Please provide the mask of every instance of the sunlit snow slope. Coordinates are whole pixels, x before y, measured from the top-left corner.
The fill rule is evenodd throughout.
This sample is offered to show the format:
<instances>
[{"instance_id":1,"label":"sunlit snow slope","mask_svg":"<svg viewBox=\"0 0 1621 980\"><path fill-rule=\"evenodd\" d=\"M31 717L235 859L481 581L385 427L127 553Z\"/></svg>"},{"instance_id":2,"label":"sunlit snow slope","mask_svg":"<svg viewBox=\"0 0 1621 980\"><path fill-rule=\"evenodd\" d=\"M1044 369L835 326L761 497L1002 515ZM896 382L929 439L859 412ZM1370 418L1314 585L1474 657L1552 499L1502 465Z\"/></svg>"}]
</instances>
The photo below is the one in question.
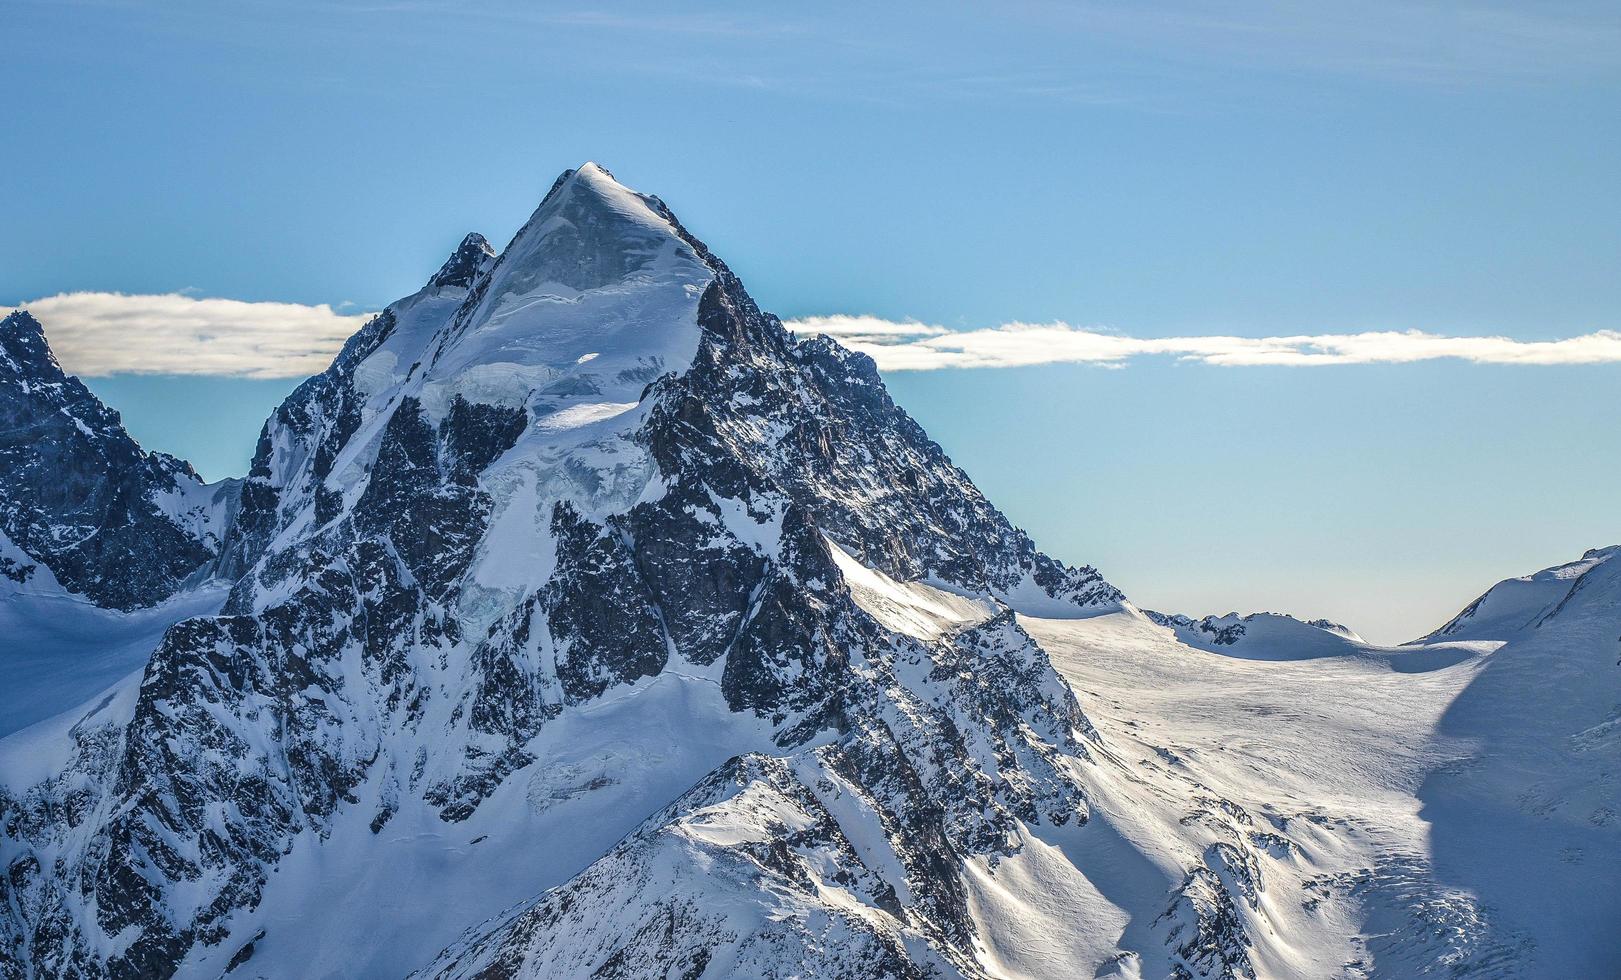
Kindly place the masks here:
<instances>
[{"instance_id":1,"label":"sunlit snow slope","mask_svg":"<svg viewBox=\"0 0 1621 980\"><path fill-rule=\"evenodd\" d=\"M1225 643L1210 642L1213 630L1166 628L1128 611L1085 620L1022 620L1075 687L1104 740L1097 765L1082 766L1094 820L1073 836L1075 878L1043 892L1076 895L1070 915L1118 943L1123 970L1163 976L1158 941L1185 910L1163 919L1158 897L1170 886L1198 896L1205 871L1226 883L1237 901L1210 903L1203 928L1220 932L1223 917L1240 925L1249 943L1231 961L1261 976L1372 976L1621 977L1621 972L1621 625L1621 548L1590 552L1579 562L1502 583L1428 640L1395 649L1366 645L1332 624L1309 626L1284 617L1229 618L1248 627ZM1048 949L1038 944L1005 956L1016 972L1039 973ZM1173 945L1201 928L1185 919Z\"/></svg>"},{"instance_id":2,"label":"sunlit snow slope","mask_svg":"<svg viewBox=\"0 0 1621 980\"><path fill-rule=\"evenodd\" d=\"M978 969L999 977L1608 977L1621 965L1614 883L1621 843L1615 824L1618 711L1621 599L1613 590L1613 548L1539 577L1564 582L1510 619L1516 627L1392 648L1366 644L1342 627L1267 614L1199 622L1123 609L1085 618L1019 618L1087 706L1096 737L1066 764L1091 804L1089 822L1068 827L1021 821L1011 851L964 861L961 879L975 925ZM728 904L709 886L671 876L667 847L714 838L770 840L811 817L788 799L698 796L658 815L584 880L556 890L487 935L451 951L427 975L579 976L594 962L590 923L612 930L633 929L639 902L599 891L598 881L653 883L661 895ZM880 622L919 638L941 637L994 616L994 608L923 584L899 582L834 552L855 600ZM1485 719L1464 723L1474 702L1494 713L1510 691L1521 704L1513 739ZM1493 591L1520 592L1514 579ZM729 958L717 976L740 968Z\"/></svg>"}]
</instances>

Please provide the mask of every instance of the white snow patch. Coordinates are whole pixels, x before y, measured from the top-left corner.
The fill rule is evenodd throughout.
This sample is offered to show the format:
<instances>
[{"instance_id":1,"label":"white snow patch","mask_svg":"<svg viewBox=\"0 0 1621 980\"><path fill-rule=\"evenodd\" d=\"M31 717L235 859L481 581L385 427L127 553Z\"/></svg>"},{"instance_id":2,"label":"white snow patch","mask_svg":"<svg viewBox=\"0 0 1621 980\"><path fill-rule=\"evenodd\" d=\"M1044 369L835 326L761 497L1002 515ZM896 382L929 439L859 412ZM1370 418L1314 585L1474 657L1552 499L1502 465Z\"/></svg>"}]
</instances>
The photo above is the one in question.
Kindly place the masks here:
<instances>
[{"instance_id":1,"label":"white snow patch","mask_svg":"<svg viewBox=\"0 0 1621 980\"><path fill-rule=\"evenodd\" d=\"M542 417L535 422L537 428L547 431L554 431L577 428L614 418L636 408L638 403L633 401L624 403L604 402L578 404L569 406Z\"/></svg>"},{"instance_id":2,"label":"white snow patch","mask_svg":"<svg viewBox=\"0 0 1621 980\"><path fill-rule=\"evenodd\" d=\"M994 601L965 597L918 582L906 583L898 582L881 572L867 568L832 541L824 538L857 604L885 626L903 634L925 640L934 640L947 633L991 618L999 610Z\"/></svg>"}]
</instances>

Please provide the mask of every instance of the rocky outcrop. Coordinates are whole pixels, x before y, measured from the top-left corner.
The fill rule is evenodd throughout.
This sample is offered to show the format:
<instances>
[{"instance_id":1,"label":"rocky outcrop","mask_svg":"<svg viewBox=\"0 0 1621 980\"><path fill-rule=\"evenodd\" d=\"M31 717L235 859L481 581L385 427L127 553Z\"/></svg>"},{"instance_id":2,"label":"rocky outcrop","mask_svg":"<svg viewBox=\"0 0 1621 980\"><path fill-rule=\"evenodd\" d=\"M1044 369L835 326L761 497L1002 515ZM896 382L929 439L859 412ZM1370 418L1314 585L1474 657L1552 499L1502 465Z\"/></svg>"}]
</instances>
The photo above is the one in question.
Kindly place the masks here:
<instances>
[{"instance_id":1,"label":"rocky outcrop","mask_svg":"<svg viewBox=\"0 0 1621 980\"><path fill-rule=\"evenodd\" d=\"M24 310L0 319L0 530L39 564L49 568L60 585L104 607L126 610L153 605L171 596L191 579L206 574L236 503L236 480L205 486L189 465L166 454L143 451L123 428L119 414L106 406L75 377L65 375L47 344L41 324ZM10 577L23 581L20 564Z\"/></svg>"}]
</instances>

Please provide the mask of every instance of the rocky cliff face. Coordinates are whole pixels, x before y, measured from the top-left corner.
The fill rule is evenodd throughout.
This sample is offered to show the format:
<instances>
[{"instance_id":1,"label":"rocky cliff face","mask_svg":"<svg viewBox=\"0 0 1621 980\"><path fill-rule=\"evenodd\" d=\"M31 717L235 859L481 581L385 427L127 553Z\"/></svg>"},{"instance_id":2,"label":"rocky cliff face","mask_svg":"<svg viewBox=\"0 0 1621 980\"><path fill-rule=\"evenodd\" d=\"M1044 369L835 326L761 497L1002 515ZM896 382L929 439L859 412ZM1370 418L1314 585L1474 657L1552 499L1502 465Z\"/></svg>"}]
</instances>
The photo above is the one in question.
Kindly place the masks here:
<instances>
[{"instance_id":1,"label":"rocky cliff face","mask_svg":"<svg viewBox=\"0 0 1621 980\"><path fill-rule=\"evenodd\" d=\"M457 838L490 866L484 888L455 906L467 925L535 894L535 902L447 955L439 969L455 975L483 962L541 977L556 963L639 976L651 960L688 972L719 956L762 976L804 962L821 975L976 975L974 927L960 877L962 860L1018 850L1018 825L1082 823L1088 808L1068 766L1086 754L1091 729L1078 703L1009 609L1100 611L1121 599L1091 568L1071 569L1039 553L887 396L870 360L827 341L794 339L664 207L589 165L563 175L500 257L472 235L422 291L387 308L268 421L216 568L237 581L223 614L172 628L135 689L65 732L67 766L2 796L5 975L158 976L319 959L321 927L284 910L319 907L320 882L299 871L317 860L332 881L377 858L403 874L444 860L426 842ZM384 973L422 964L451 939L438 901L353 911L344 932L379 938L361 961ZM847 570L935 583L969 611L938 631L883 622L852 599ZM562 925L600 912L618 925L589 943ZM652 741L653 719L675 730L676 744Z\"/></svg>"},{"instance_id":2,"label":"rocky cliff face","mask_svg":"<svg viewBox=\"0 0 1621 980\"><path fill-rule=\"evenodd\" d=\"M130 610L163 601L200 573L215 558L219 537L235 504L235 481L205 486L188 464L165 454L143 451L123 428L118 413L107 407L76 378L64 374L48 347L41 324L24 310L0 319L0 531L32 559L0 565L0 573L21 584L29 581L31 564L47 567L61 586L107 608Z\"/></svg>"}]
</instances>

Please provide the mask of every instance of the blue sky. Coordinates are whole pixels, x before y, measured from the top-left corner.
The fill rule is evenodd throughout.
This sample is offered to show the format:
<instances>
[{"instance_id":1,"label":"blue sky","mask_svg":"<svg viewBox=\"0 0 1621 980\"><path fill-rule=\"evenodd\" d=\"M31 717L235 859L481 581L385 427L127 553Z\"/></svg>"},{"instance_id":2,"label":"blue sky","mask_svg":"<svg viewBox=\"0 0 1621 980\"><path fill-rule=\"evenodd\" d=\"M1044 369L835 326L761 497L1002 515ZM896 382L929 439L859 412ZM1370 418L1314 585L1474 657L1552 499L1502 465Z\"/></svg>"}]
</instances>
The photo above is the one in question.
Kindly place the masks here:
<instances>
[{"instance_id":1,"label":"blue sky","mask_svg":"<svg viewBox=\"0 0 1621 980\"><path fill-rule=\"evenodd\" d=\"M1399 331L1535 343L1621 330L1621 13L1611 4L1175 4L825 5L811 11L744 4L581 6L421 3L0 2L7 166L0 168L0 306L87 291L298 304L318 332L415 289L469 229L505 242L559 171L596 158L631 186L659 194L740 273L761 304L789 318L849 314L970 332L1048 322L1136 339L1327 337ZM1621 540L1620 364L1553 353L1554 364L1477 363L1452 356L1402 364L1413 344L1399 339L1336 364L1228 366L1181 354L1133 355L1117 362L887 372L896 396L1012 517L1061 558L1095 564L1142 604L1193 613L1270 608L1341 619L1376 639L1405 639L1438 623L1490 582ZM66 311L53 339L148 445L187 455L210 478L242 471L263 415L295 382L175 350L156 313L74 347ZM282 350L254 347L263 362L304 369ZM243 321L284 308L213 307Z\"/></svg>"}]
</instances>

